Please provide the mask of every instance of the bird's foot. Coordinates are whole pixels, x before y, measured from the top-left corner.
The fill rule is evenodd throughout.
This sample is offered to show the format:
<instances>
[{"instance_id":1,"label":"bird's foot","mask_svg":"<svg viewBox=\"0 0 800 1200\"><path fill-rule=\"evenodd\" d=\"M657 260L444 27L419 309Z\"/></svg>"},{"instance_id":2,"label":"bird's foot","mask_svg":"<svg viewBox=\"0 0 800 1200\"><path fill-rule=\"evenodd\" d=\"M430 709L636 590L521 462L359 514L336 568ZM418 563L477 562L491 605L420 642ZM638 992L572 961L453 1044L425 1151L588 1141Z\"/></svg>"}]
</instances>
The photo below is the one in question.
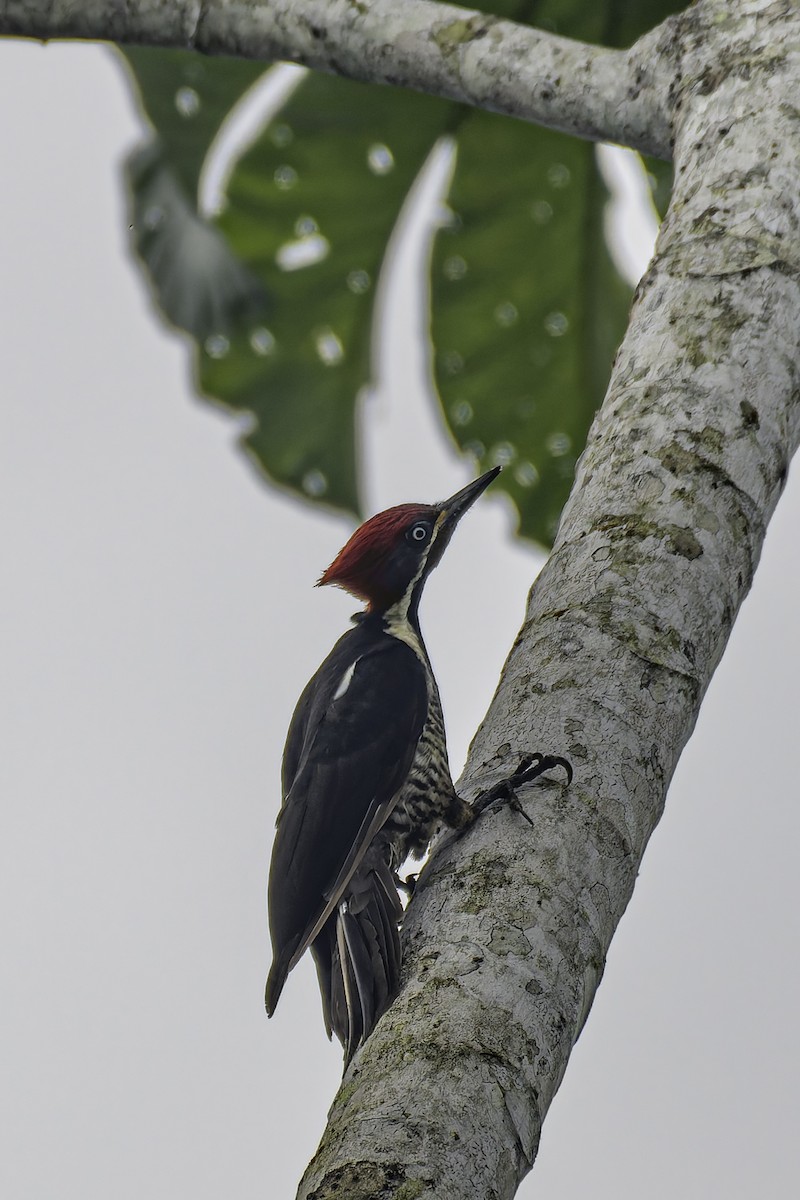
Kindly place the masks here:
<instances>
[{"instance_id":1,"label":"bird's foot","mask_svg":"<svg viewBox=\"0 0 800 1200\"><path fill-rule=\"evenodd\" d=\"M418 879L417 875L410 874L403 878L396 871L394 874L394 882L397 889L405 892L409 899L413 896L417 885Z\"/></svg>"},{"instance_id":2,"label":"bird's foot","mask_svg":"<svg viewBox=\"0 0 800 1200\"><path fill-rule=\"evenodd\" d=\"M504 801L531 825L534 823L523 809L516 792L516 788L530 782L544 773L557 767L563 767L567 776L567 787L572 782L573 774L572 767L568 760L560 756L546 755L536 752L524 756L513 774L477 796L472 806L476 817L498 801Z\"/></svg>"}]
</instances>

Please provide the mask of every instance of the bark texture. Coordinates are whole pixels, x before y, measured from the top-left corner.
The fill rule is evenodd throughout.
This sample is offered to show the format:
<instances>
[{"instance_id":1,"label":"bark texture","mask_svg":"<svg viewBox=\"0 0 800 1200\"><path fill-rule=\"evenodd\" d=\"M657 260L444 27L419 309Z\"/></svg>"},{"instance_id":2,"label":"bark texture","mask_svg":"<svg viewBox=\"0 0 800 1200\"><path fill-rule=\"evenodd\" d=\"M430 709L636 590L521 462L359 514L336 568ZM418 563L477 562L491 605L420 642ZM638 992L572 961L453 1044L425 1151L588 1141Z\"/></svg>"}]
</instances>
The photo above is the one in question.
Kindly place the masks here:
<instances>
[{"instance_id":1,"label":"bark texture","mask_svg":"<svg viewBox=\"0 0 800 1200\"><path fill-rule=\"evenodd\" d=\"M0 0L0 33L39 38L76 38L195 49L204 53L293 62L363 81L397 85L530 120L586 138L619 142L662 157L669 157L668 76L645 38L627 53L594 47L471 10L429 0L184 0L43 0Z\"/></svg>"},{"instance_id":2,"label":"bark texture","mask_svg":"<svg viewBox=\"0 0 800 1200\"><path fill-rule=\"evenodd\" d=\"M523 751L540 749L569 755L576 771L570 790L555 781L531 786L522 797L534 830L508 809L482 817L469 834L437 851L410 907L405 931L406 987L348 1072L330 1113L329 1127L298 1192L308 1200L511 1197L535 1158L543 1120L591 1005L613 932L630 898L644 849L663 809L666 789L757 563L767 522L781 491L800 426L800 13L791 3L709 1L664 31L661 52L673 66L676 187L653 262L638 290L605 404L595 421L551 558L532 591L525 621L484 724L473 743L462 789L467 796L513 769Z\"/></svg>"},{"instance_id":3,"label":"bark texture","mask_svg":"<svg viewBox=\"0 0 800 1200\"><path fill-rule=\"evenodd\" d=\"M468 798L514 769L522 753L538 749L567 754L575 767L575 783L539 782L522 795L533 829L507 808L487 813L466 836L440 845L407 913L404 990L350 1067L331 1111L329 1126L298 1193L307 1200L509 1199L535 1158L541 1126L599 983L611 937L630 898L645 846L663 810L666 788L752 577L800 430L800 12L790 0L703 0L624 54L600 51L425 0L286 0L280 3L0 0L0 33L103 38L297 61L361 78L418 87L592 137L607 137L666 154L674 140L676 188L650 269L640 285L605 403L594 424L551 558L539 579L486 720L476 736L461 789Z\"/></svg>"}]
</instances>

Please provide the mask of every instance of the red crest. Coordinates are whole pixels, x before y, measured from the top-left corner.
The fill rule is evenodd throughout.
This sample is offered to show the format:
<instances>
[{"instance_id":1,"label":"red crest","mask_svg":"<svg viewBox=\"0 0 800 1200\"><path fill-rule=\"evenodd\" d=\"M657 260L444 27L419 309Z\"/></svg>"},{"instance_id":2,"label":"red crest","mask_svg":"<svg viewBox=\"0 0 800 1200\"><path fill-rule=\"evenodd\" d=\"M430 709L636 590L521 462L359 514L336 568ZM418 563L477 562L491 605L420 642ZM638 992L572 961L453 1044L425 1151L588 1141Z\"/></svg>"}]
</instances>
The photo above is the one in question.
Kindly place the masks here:
<instances>
[{"instance_id":1,"label":"red crest","mask_svg":"<svg viewBox=\"0 0 800 1200\"><path fill-rule=\"evenodd\" d=\"M367 603L370 611L383 609L399 598L388 589L385 576L388 560L397 546L402 543L406 531L416 519L434 516L436 511L432 506L419 504L402 504L388 509L370 518L357 529L335 559L318 580L317 586L332 584L340 587Z\"/></svg>"}]
</instances>

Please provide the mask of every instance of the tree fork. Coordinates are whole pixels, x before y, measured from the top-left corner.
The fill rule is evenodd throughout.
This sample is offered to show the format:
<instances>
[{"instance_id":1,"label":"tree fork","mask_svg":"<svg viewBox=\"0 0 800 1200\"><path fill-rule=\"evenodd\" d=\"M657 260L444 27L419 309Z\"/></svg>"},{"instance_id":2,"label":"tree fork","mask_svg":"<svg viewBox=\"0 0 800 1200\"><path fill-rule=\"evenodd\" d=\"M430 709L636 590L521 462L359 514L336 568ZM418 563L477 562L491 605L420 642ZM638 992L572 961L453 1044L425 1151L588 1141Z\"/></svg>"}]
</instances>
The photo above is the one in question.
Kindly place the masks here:
<instances>
[{"instance_id":1,"label":"tree fork","mask_svg":"<svg viewBox=\"0 0 800 1200\"><path fill-rule=\"evenodd\" d=\"M646 36L629 51L619 51L585 44L469 9L430 0L289 0L125 0L80 0L0 0L0 35L103 40L273 61L285 60L358 80L400 86L529 120L586 138L615 141L667 159L670 155L668 113L668 73L662 70L663 56Z\"/></svg>"},{"instance_id":2,"label":"tree fork","mask_svg":"<svg viewBox=\"0 0 800 1200\"><path fill-rule=\"evenodd\" d=\"M639 287L604 405L595 420L551 557L529 599L528 611L486 719L476 736L460 791L471 797L509 773L523 754L543 744L568 756L576 770L573 785L539 781L518 793L535 829L506 809L485 814L464 837L443 843L420 880L405 925L406 986L349 1069L298 1195L311 1200L511 1197L536 1155L541 1125L591 1005L614 930L628 902L645 846L662 812L666 789L759 558L764 533L800 435L800 110L800 12L789 0L702 0L623 53L596 50L513 25L531 39L500 67L492 56L510 24L423 0L391 6L418 19L418 29L389 26L393 41L368 22L387 13L385 0L261 4L91 0L0 0L0 34L100 38L300 61L321 69L428 90L590 137L606 137L668 156L674 135L675 189L651 266ZM405 77L406 63L416 61L433 82ZM588 90L569 76L583 60ZM499 76L499 95L480 83Z\"/></svg>"}]
</instances>

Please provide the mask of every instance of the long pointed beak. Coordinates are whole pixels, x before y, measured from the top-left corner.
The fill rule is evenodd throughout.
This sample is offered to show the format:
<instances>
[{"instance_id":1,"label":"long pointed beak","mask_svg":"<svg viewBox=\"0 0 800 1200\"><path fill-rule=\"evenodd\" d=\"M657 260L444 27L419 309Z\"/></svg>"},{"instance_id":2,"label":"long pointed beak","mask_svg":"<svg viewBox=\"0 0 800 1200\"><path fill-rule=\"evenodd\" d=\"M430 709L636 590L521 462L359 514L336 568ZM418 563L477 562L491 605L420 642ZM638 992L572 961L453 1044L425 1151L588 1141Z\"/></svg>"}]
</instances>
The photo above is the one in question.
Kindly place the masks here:
<instances>
[{"instance_id":1,"label":"long pointed beak","mask_svg":"<svg viewBox=\"0 0 800 1200\"><path fill-rule=\"evenodd\" d=\"M442 514L441 528L451 530L464 514L497 476L502 468L498 466L493 468L463 488L448 499L437 506Z\"/></svg>"}]
</instances>

